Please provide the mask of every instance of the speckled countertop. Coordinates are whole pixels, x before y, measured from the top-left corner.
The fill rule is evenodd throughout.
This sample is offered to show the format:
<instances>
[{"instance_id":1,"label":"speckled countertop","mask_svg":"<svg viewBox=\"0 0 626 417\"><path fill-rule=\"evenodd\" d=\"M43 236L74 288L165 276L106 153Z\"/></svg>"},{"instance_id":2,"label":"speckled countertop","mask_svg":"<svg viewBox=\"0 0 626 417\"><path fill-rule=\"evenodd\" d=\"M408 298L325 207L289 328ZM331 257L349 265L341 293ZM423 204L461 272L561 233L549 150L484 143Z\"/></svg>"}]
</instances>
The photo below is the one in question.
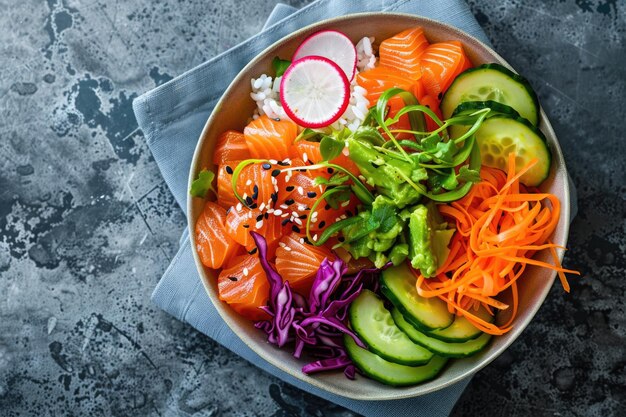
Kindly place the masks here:
<instances>
[{"instance_id":1,"label":"speckled countertop","mask_svg":"<svg viewBox=\"0 0 626 417\"><path fill-rule=\"evenodd\" d=\"M185 220L161 178L134 119L130 103L139 94L204 61L259 31L276 1L198 0L123 1L87 0L0 0L0 331L0 416L351 416L350 412L301 392L264 373L154 307L148 297L175 252ZM582 279L573 279L570 296L556 284L536 318L509 350L476 376L453 412L453 416L626 416L626 175L624 130L626 86L626 4L615 0L471 1L471 7L500 54L532 81L559 137L572 178L578 188L580 211L572 226L566 265L583 271ZM298 7L307 1L291 1Z\"/></svg>"}]
</instances>

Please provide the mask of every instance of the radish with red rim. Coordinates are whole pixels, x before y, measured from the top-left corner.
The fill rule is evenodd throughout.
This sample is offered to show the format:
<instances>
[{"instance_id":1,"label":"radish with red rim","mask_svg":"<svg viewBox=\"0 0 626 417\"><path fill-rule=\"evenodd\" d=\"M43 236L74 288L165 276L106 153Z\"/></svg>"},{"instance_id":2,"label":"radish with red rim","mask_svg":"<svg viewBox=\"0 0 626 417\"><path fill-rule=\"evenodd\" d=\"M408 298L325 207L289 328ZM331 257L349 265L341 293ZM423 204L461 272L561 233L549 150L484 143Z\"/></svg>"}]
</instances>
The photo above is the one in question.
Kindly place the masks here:
<instances>
[{"instance_id":1,"label":"radish with red rim","mask_svg":"<svg viewBox=\"0 0 626 417\"><path fill-rule=\"evenodd\" d=\"M283 75L280 86L280 99L286 114L294 121L303 127L316 128L328 126L337 120L345 111L350 101L350 84L344 72L338 65L327 58L319 56L308 56L293 62Z\"/></svg>"},{"instance_id":2,"label":"radish with red rim","mask_svg":"<svg viewBox=\"0 0 626 417\"><path fill-rule=\"evenodd\" d=\"M356 73L357 61L357 54L355 46L349 38L341 32L334 30L326 30L317 32L310 36L302 42L293 55L292 62L308 56L321 56L327 58L337 64L344 72L348 81L352 81Z\"/></svg>"}]
</instances>

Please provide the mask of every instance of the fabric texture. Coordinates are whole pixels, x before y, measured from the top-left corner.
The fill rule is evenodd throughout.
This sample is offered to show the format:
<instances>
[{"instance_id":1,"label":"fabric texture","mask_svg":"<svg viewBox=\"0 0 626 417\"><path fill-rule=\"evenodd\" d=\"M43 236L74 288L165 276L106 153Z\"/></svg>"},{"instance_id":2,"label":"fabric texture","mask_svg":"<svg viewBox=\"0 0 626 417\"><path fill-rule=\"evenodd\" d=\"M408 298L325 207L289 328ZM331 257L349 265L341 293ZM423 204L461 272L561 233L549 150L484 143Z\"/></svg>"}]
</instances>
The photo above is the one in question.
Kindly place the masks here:
<instances>
[{"instance_id":1,"label":"fabric texture","mask_svg":"<svg viewBox=\"0 0 626 417\"><path fill-rule=\"evenodd\" d=\"M319 0L299 10L283 4L277 5L259 34L191 70L139 97L133 103L135 115L163 177L182 210L186 212L186 199L188 170L196 144L202 129L214 106L230 82L251 59L272 43L298 29L326 18L361 12L374 11L404 12L423 16L450 24L473 35L485 43L489 41L463 0ZM328 393L301 381L272 366L247 347L225 324L206 294L194 263L188 230L184 231L180 241L180 248L152 294L153 302L174 317L187 323L253 364L292 385L366 416L447 416L468 383L468 379L435 393L410 399L389 401L357 401Z\"/></svg>"}]
</instances>

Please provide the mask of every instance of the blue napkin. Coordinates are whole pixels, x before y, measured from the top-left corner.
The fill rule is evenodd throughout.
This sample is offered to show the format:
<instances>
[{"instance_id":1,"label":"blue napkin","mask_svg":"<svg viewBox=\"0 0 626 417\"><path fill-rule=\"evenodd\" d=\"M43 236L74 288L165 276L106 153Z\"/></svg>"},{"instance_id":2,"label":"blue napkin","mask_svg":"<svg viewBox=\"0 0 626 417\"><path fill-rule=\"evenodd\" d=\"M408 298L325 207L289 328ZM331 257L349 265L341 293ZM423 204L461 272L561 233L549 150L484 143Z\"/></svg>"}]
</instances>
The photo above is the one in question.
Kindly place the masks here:
<instances>
[{"instance_id":1,"label":"blue napkin","mask_svg":"<svg viewBox=\"0 0 626 417\"><path fill-rule=\"evenodd\" d=\"M261 33L174 79L137 98L133 104L135 115L162 175L182 210L186 211L187 178L193 152L202 129L214 106L230 82L251 59L272 43L298 29L326 18L361 12L374 11L404 12L423 16L450 24L473 35L485 43L489 41L463 0L319 0L299 10L280 4L276 6ZM435 393L410 399L390 401L358 401L331 394L303 382L285 373L266 362L246 346L224 323L206 294L194 264L188 232L186 229L181 238L179 250L154 291L152 299L158 306L178 319L186 322L237 354L264 370L297 387L366 416L448 416L454 405L468 383L468 379Z\"/></svg>"}]
</instances>

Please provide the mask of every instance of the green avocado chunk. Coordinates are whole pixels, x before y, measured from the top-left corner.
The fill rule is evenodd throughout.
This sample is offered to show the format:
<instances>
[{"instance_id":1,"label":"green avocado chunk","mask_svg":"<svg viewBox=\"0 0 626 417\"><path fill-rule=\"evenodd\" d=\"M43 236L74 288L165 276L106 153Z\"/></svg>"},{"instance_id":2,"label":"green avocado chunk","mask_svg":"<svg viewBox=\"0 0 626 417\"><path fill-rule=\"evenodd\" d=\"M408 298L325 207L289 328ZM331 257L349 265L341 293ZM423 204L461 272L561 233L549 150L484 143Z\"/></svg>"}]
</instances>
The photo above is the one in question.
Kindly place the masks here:
<instances>
[{"instance_id":1,"label":"green avocado chunk","mask_svg":"<svg viewBox=\"0 0 626 417\"><path fill-rule=\"evenodd\" d=\"M426 278L433 276L437 270L445 261L449 253L448 245L454 233L455 229L446 229L447 224L440 221L438 212L434 204L430 204L429 206L421 205L416 206L409 217L409 256L412 267L419 270Z\"/></svg>"}]
</instances>

